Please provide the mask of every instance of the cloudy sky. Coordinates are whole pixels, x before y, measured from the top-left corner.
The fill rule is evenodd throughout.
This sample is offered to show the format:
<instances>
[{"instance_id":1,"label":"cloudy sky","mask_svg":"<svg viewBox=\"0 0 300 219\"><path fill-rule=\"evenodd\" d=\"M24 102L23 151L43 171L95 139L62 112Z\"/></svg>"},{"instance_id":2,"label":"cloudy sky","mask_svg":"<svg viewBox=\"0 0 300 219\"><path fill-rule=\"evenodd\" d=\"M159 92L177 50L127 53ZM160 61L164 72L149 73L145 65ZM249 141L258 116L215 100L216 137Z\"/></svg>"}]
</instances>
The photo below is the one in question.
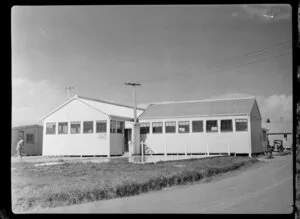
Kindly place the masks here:
<instances>
[{"instance_id":1,"label":"cloudy sky","mask_svg":"<svg viewBox=\"0 0 300 219\"><path fill-rule=\"evenodd\" d=\"M257 98L263 118L292 120L292 39L291 8L287 5L219 5L208 6L191 6L17 6L12 8L12 121L13 125L21 125L39 121L43 116L66 100L65 86L75 86L74 94L133 105L132 88L125 86L124 82L139 82L143 85L137 88L137 101L142 106L152 102L190 100L228 97L253 96Z\"/></svg>"}]
</instances>

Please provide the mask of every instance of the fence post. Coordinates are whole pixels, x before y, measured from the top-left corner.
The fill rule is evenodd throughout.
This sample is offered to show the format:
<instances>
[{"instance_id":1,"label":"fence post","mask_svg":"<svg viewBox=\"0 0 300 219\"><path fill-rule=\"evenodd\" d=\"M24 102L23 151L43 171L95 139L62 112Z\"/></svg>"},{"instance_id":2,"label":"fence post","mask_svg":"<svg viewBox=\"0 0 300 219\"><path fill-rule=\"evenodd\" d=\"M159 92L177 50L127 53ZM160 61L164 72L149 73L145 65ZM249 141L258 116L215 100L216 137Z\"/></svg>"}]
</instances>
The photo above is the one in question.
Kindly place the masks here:
<instances>
[{"instance_id":1,"label":"fence post","mask_svg":"<svg viewBox=\"0 0 300 219\"><path fill-rule=\"evenodd\" d=\"M132 154L131 143L130 139L128 142L129 150L129 155L131 158Z\"/></svg>"},{"instance_id":2,"label":"fence post","mask_svg":"<svg viewBox=\"0 0 300 219\"><path fill-rule=\"evenodd\" d=\"M228 150L228 154L230 157L230 152L229 143L227 143Z\"/></svg>"},{"instance_id":3,"label":"fence post","mask_svg":"<svg viewBox=\"0 0 300 219\"><path fill-rule=\"evenodd\" d=\"M209 155L209 151L208 142L206 145L207 153L208 157Z\"/></svg>"},{"instance_id":4,"label":"fence post","mask_svg":"<svg viewBox=\"0 0 300 219\"><path fill-rule=\"evenodd\" d=\"M145 142L141 141L141 145L142 153L141 152L143 158L144 154L144 143Z\"/></svg>"}]
</instances>

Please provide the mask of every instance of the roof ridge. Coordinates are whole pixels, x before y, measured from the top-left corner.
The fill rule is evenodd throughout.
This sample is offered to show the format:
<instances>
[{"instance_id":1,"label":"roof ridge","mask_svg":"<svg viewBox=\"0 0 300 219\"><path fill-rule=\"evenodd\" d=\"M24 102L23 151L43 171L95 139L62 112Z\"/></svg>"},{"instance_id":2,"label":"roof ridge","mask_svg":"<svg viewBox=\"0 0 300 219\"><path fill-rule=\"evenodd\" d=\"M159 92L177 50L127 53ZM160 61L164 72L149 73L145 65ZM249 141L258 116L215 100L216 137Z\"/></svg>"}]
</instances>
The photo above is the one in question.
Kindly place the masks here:
<instances>
[{"instance_id":1,"label":"roof ridge","mask_svg":"<svg viewBox=\"0 0 300 219\"><path fill-rule=\"evenodd\" d=\"M181 103L186 103L203 102L208 102L217 101L228 100L232 100L249 99L255 99L255 97L253 96L248 96L250 97L246 97L230 98L214 99L208 99L196 100L180 101L172 101L158 102L150 103L151 105L156 104L164 104Z\"/></svg>"}]
</instances>

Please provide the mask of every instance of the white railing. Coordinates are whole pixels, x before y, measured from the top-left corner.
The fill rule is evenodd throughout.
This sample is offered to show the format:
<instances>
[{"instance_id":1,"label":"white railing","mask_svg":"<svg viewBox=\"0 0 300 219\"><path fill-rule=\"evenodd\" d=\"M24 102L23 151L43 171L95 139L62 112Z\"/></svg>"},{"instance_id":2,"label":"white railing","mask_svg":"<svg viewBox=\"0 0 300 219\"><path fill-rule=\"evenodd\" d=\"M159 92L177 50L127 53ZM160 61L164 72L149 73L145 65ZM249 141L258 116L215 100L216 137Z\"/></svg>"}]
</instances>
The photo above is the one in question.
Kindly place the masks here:
<instances>
[{"instance_id":1,"label":"white railing","mask_svg":"<svg viewBox=\"0 0 300 219\"><path fill-rule=\"evenodd\" d=\"M144 141L141 141L141 156L150 155L148 154L153 155L153 151L150 147L146 145ZM227 148L227 153L229 156L231 152L230 149L230 144L226 141L224 141L214 140L213 144L220 143L226 144ZM210 153L214 153L211 151L210 150L209 144L207 141L206 146L206 155L210 156ZM186 142L183 144L184 148L184 154L186 158L187 156L187 142ZM167 143L165 143L164 146L164 156L167 156ZM226 151L221 151L219 152L214 152L216 153L223 153ZM234 153L233 151L232 153Z\"/></svg>"}]
</instances>

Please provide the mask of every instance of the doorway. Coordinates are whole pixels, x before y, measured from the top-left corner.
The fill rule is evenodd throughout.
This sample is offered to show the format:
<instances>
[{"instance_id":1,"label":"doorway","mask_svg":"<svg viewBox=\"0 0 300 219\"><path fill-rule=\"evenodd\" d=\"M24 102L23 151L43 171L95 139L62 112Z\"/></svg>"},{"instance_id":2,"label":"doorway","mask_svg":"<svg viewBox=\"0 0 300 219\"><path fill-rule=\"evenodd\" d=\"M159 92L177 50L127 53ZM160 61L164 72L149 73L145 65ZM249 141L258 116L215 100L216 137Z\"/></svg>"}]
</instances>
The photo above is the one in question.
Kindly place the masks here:
<instances>
[{"instance_id":1,"label":"doorway","mask_svg":"<svg viewBox=\"0 0 300 219\"><path fill-rule=\"evenodd\" d=\"M124 129L124 152L129 152L129 148L128 141L132 141L132 136L131 138L132 133L132 129L130 128L128 129Z\"/></svg>"}]
</instances>

